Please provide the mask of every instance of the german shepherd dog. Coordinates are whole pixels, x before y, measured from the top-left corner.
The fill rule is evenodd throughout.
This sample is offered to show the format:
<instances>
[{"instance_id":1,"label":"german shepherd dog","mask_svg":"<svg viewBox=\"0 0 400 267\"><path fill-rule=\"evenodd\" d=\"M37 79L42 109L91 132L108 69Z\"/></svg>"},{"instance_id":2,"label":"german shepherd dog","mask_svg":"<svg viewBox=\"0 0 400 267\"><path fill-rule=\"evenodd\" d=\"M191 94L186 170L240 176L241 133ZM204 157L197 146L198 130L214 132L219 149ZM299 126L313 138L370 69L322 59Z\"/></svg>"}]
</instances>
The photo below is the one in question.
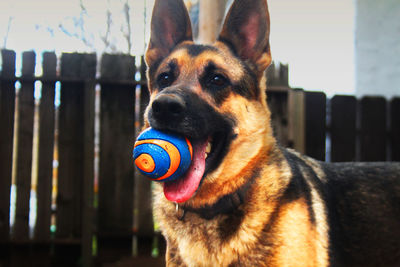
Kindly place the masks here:
<instances>
[{"instance_id":1,"label":"german shepherd dog","mask_svg":"<svg viewBox=\"0 0 400 267\"><path fill-rule=\"evenodd\" d=\"M353 163L331 164L320 162L279 146L271 131L270 114L266 102L264 72L271 62L269 39L269 15L266 0L236 0L230 8L217 41L212 45L200 45L193 42L191 26L188 13L182 0L156 0L152 17L150 42L145 57L148 68L150 101L145 113L145 125L164 131L170 131L182 134L191 140L194 152L191 166L187 173L176 181L155 184L154 193L154 212L167 243L166 261L168 266L378 266L400 266L400 163Z\"/></svg>"}]
</instances>

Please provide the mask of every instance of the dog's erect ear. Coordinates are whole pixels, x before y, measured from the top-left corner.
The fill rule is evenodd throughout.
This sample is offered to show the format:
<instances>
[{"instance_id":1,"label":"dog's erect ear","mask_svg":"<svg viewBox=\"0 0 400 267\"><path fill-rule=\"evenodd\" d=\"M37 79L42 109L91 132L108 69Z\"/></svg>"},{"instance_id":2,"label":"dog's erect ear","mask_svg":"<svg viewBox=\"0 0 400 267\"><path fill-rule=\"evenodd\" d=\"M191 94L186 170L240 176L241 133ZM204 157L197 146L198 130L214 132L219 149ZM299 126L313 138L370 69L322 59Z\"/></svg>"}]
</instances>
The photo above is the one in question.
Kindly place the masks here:
<instances>
[{"instance_id":1,"label":"dog's erect ear","mask_svg":"<svg viewBox=\"0 0 400 267\"><path fill-rule=\"evenodd\" d=\"M183 0L156 0L154 5L151 24L151 35L150 40L146 54L146 62L149 66L168 55L178 44L184 41L192 40L192 33L191 24L188 12L184 4Z\"/></svg>"},{"instance_id":2,"label":"dog's erect ear","mask_svg":"<svg viewBox=\"0 0 400 267\"><path fill-rule=\"evenodd\" d=\"M271 56L269 42L269 28L270 26L268 8L266 0L235 0L230 9L225 20L221 33L218 40L224 42L233 49L237 56L253 65L258 75L260 75L268 66L271 62Z\"/></svg>"}]
</instances>

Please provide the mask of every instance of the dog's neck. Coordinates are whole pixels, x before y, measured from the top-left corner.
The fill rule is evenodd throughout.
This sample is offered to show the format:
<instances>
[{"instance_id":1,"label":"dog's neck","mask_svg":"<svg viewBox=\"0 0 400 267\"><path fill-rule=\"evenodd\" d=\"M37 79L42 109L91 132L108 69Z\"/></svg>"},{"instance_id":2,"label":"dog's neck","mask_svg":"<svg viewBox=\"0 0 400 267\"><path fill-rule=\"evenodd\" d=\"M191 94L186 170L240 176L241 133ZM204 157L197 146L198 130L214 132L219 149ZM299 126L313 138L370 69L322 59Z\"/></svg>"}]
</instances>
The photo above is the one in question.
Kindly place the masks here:
<instances>
[{"instance_id":1,"label":"dog's neck","mask_svg":"<svg viewBox=\"0 0 400 267\"><path fill-rule=\"evenodd\" d=\"M188 206L176 204L177 216L179 220L184 220L187 213L194 213L206 220L210 220L219 215L224 215L232 213L240 208L241 205L245 202L247 194L251 188L255 180L258 175L253 175L247 182L234 192L226 195L219 199L218 201L211 205L207 205L199 208L195 208Z\"/></svg>"}]
</instances>

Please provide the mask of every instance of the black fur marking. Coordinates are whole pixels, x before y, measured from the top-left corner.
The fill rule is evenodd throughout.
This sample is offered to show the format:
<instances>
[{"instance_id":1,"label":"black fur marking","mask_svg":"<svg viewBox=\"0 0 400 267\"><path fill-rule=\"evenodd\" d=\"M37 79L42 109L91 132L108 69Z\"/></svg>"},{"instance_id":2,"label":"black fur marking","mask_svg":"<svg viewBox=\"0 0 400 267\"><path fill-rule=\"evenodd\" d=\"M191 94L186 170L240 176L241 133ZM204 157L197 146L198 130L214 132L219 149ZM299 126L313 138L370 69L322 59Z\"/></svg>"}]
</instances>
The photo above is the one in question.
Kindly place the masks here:
<instances>
[{"instance_id":1,"label":"black fur marking","mask_svg":"<svg viewBox=\"0 0 400 267\"><path fill-rule=\"evenodd\" d=\"M193 57L196 57L203 53L203 52L208 51L218 51L215 47L206 45L202 45L196 44L195 45L192 44L188 45L182 46L187 49L188 54Z\"/></svg>"},{"instance_id":2,"label":"black fur marking","mask_svg":"<svg viewBox=\"0 0 400 267\"><path fill-rule=\"evenodd\" d=\"M241 225L245 215L244 211L237 209L227 216L219 225L217 230L221 239L225 241L228 241L239 229L240 225Z\"/></svg>"},{"instance_id":3,"label":"black fur marking","mask_svg":"<svg viewBox=\"0 0 400 267\"><path fill-rule=\"evenodd\" d=\"M163 131L170 131L182 134L187 137L193 142L204 142L210 137L212 137L213 143L213 150L207 159L206 164L205 176L219 166L230 147L231 142L235 137L233 131L236 121L228 115L220 113L202 99L194 92L178 85L174 85L164 89L157 95L165 94L172 95L176 98L180 98L186 109L182 112L183 116L179 120L175 120L172 113L166 113L161 116L155 114L152 108L148 109L147 116L151 127Z\"/></svg>"},{"instance_id":4,"label":"black fur marking","mask_svg":"<svg viewBox=\"0 0 400 267\"><path fill-rule=\"evenodd\" d=\"M259 175L259 169L256 169L245 184L240 188L236 191L230 194L226 195L219 199L216 203L212 205L199 208L194 208L182 206L182 208L188 212L192 212L197 214L204 219L209 220L213 219L215 216L224 214L229 216L228 218L236 217L236 220L239 224L234 224L232 229L228 230L223 228L227 224L224 224L218 228L225 233L220 233L220 235L228 239L235 232L239 226L241 221L240 217L244 217L244 212L239 210L239 207L245 202L250 189L255 180Z\"/></svg>"},{"instance_id":5,"label":"black fur marking","mask_svg":"<svg viewBox=\"0 0 400 267\"><path fill-rule=\"evenodd\" d=\"M197 94L184 88L176 86L172 86L165 89L158 94L172 94L182 99L186 105L185 115L182 121L172 121L158 120L153 117L151 108L149 111L148 116L150 124L153 127L160 130L166 130L178 132L190 138L197 139L204 139L219 132L221 133L225 133L230 136L232 135L232 131L235 121L231 118L218 112L206 102L197 96Z\"/></svg>"},{"instance_id":6,"label":"black fur marking","mask_svg":"<svg viewBox=\"0 0 400 267\"><path fill-rule=\"evenodd\" d=\"M254 249L254 254L257 255L263 255L264 259L268 257L271 253L269 248L274 245L273 244L274 236L271 236L271 231L272 227L275 223L279 215L281 205L279 203L271 214L269 219L264 225L263 230L259 233L256 244L261 244Z\"/></svg>"},{"instance_id":7,"label":"black fur marking","mask_svg":"<svg viewBox=\"0 0 400 267\"><path fill-rule=\"evenodd\" d=\"M260 89L259 89L256 75L250 70L250 68L243 64L246 73L242 79L237 83L233 85L232 90L236 93L250 100L257 100L260 94Z\"/></svg>"},{"instance_id":8,"label":"black fur marking","mask_svg":"<svg viewBox=\"0 0 400 267\"><path fill-rule=\"evenodd\" d=\"M216 104L219 105L223 103L225 99L229 96L229 91L228 89L231 84L229 80L229 79L224 77L225 81L224 85L222 86L214 86L211 80L214 76L219 74L218 69L214 63L213 62L209 62L207 66L205 67L203 72L199 80L202 87L205 90L213 96Z\"/></svg>"},{"instance_id":9,"label":"black fur marking","mask_svg":"<svg viewBox=\"0 0 400 267\"><path fill-rule=\"evenodd\" d=\"M239 82L232 85L232 91L248 99L257 99L260 95L260 90L258 86L258 80L257 76L253 70L252 66L248 65L250 62L243 62L238 56L233 45L227 40L220 38L219 41L224 42L231 51L233 57L236 57L239 61L245 73L242 78Z\"/></svg>"},{"instance_id":10,"label":"black fur marking","mask_svg":"<svg viewBox=\"0 0 400 267\"><path fill-rule=\"evenodd\" d=\"M167 87L172 85L180 74L177 62L174 58L167 63L167 65L168 67L163 70L157 77L153 77L156 82L157 83L153 84L153 89L157 89L160 91ZM169 84L164 84L160 76L161 75L163 75L166 74L170 75L171 81L171 83ZM156 74L158 69L156 69L154 73L154 75Z\"/></svg>"},{"instance_id":11,"label":"black fur marking","mask_svg":"<svg viewBox=\"0 0 400 267\"><path fill-rule=\"evenodd\" d=\"M292 173L292 177L291 181L286 190L286 197L287 201L295 200L301 197L305 198L308 209L310 221L314 225L316 222L315 214L312 205L311 189L304 177L306 170L308 177L312 176L316 177L316 175L312 168L307 165L303 160L292 154L288 151L284 149L283 152L291 168ZM303 168L303 171L300 169Z\"/></svg>"}]
</instances>

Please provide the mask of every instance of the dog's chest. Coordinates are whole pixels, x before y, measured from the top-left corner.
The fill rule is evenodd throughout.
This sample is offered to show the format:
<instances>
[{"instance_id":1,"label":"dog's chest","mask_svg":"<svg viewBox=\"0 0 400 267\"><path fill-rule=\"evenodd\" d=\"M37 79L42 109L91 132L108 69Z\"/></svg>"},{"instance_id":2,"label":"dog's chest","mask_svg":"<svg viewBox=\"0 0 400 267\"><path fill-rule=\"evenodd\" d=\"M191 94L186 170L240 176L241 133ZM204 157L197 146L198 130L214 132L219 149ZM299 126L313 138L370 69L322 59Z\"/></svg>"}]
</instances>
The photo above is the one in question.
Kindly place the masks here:
<instances>
[{"instance_id":1,"label":"dog's chest","mask_svg":"<svg viewBox=\"0 0 400 267\"><path fill-rule=\"evenodd\" d=\"M182 221L177 220L171 224L165 225L163 234L176 245L177 254L186 266L236 266L241 264L248 263L246 266L262 266L266 261L266 257L260 257L266 248L257 247L257 236L255 232L245 226L238 216L227 216L229 215L218 216L210 220L201 219L196 215L188 213Z\"/></svg>"},{"instance_id":2,"label":"dog's chest","mask_svg":"<svg viewBox=\"0 0 400 267\"><path fill-rule=\"evenodd\" d=\"M225 246L222 238L221 219L206 220L199 218L195 215L190 214L186 214L185 219L182 221L176 222L176 224L172 225L174 233L180 233L176 236L178 247L178 251L185 263L189 266L217 266L227 266L232 261L236 254L229 246ZM221 252L230 256L228 257L221 257Z\"/></svg>"},{"instance_id":3,"label":"dog's chest","mask_svg":"<svg viewBox=\"0 0 400 267\"><path fill-rule=\"evenodd\" d=\"M164 213L161 218L160 224L162 231L168 242L169 251L176 251L176 253L171 253L170 257L178 257L180 261L184 262L186 266L227 266L238 259L239 255L237 244L239 243L234 237L238 233L240 226L236 226L236 230L228 235L224 228L225 228L228 216L221 216L208 220L200 218L198 215L191 213L186 213L183 219L180 220L177 212L171 213Z\"/></svg>"}]
</instances>

